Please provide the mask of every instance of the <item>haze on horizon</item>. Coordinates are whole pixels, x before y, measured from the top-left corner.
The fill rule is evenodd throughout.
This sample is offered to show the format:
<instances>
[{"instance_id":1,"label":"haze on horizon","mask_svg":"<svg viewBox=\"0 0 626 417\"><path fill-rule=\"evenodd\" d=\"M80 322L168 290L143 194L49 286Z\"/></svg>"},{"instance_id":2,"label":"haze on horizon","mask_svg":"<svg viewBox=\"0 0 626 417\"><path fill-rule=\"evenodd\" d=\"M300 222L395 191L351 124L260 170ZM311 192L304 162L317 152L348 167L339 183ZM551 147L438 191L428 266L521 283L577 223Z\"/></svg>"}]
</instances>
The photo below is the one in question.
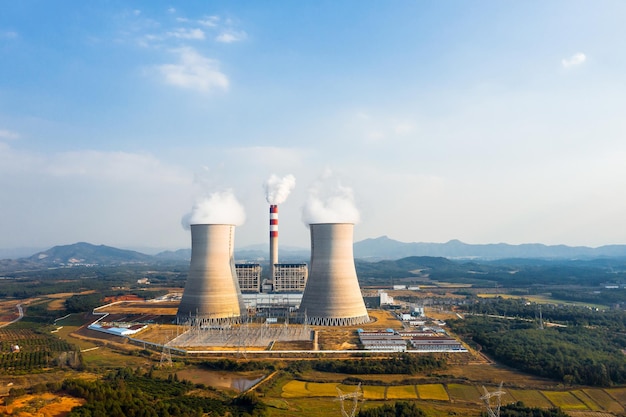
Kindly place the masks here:
<instances>
[{"instance_id":1,"label":"haze on horizon","mask_svg":"<svg viewBox=\"0 0 626 417\"><path fill-rule=\"evenodd\" d=\"M189 247L190 237L180 220L202 196L229 190L245 210L245 222L235 230L237 247L267 242L269 213L263 183L272 176L294 175L297 183L280 209L280 245L307 247L310 239L302 211L318 181L330 171L344 190L349 190L360 219L355 228L355 241L386 235L402 242L533 243L591 246L626 243L626 118L626 53L621 42L626 36L626 3L618 1L434 2L399 1L287 2L264 3L221 1L202 3L148 1L88 3L74 1L58 3L29 0L5 3L0 18L0 224L0 248L46 247L83 241L119 247L149 247L171 249Z\"/></svg>"}]
</instances>

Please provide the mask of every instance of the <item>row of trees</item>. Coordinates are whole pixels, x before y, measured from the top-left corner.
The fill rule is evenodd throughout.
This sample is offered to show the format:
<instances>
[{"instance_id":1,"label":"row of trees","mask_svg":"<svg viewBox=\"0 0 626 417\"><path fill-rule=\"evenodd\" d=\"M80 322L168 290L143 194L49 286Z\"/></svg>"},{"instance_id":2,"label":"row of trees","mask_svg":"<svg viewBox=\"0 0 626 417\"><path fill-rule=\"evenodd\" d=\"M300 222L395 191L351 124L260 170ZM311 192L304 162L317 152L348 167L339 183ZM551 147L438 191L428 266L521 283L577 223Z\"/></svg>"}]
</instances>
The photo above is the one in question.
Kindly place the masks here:
<instances>
[{"instance_id":1,"label":"row of trees","mask_svg":"<svg viewBox=\"0 0 626 417\"><path fill-rule=\"evenodd\" d=\"M430 354L422 355L412 355L404 353L387 358L364 358L357 360L325 360L292 362L288 367L291 372L296 374L313 369L318 371L335 373L352 374L407 374L411 375L446 368L447 364L446 360Z\"/></svg>"}]
</instances>

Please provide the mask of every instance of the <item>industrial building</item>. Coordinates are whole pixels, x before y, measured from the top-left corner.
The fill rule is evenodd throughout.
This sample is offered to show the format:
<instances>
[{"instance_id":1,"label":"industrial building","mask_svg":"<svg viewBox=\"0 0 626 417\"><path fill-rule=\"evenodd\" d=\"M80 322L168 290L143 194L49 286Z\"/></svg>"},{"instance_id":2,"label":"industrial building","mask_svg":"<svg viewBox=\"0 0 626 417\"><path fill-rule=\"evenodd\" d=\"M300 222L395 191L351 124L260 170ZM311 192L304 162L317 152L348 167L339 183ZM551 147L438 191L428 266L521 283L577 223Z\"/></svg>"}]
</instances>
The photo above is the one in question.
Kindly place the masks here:
<instances>
[{"instance_id":1,"label":"industrial building","mask_svg":"<svg viewBox=\"0 0 626 417\"><path fill-rule=\"evenodd\" d=\"M245 317L246 312L236 273L234 259L234 238L235 226L224 224L191 224L192 250L189 273L177 314L177 323L195 322L236 321Z\"/></svg>"},{"instance_id":2,"label":"industrial building","mask_svg":"<svg viewBox=\"0 0 626 417\"><path fill-rule=\"evenodd\" d=\"M415 350L426 352L450 352L467 351L458 340L449 337L431 336L422 336L420 337L415 337L410 339L411 346Z\"/></svg>"},{"instance_id":3,"label":"industrial building","mask_svg":"<svg viewBox=\"0 0 626 417\"><path fill-rule=\"evenodd\" d=\"M350 223L319 223L309 225L311 237L311 259L309 276L300 307L300 317L309 324L327 326L340 326L357 325L367 323L369 319L358 281L353 254L353 231L354 225Z\"/></svg>"},{"instance_id":4,"label":"industrial building","mask_svg":"<svg viewBox=\"0 0 626 417\"><path fill-rule=\"evenodd\" d=\"M304 263L299 263L295 264L274 264L273 291L276 292L303 292L305 288L308 276L308 266Z\"/></svg>"},{"instance_id":5,"label":"industrial building","mask_svg":"<svg viewBox=\"0 0 626 417\"><path fill-rule=\"evenodd\" d=\"M256 263L237 263L235 266L237 276L240 289L242 293L259 293L261 290L261 278L262 268L260 264Z\"/></svg>"}]
</instances>

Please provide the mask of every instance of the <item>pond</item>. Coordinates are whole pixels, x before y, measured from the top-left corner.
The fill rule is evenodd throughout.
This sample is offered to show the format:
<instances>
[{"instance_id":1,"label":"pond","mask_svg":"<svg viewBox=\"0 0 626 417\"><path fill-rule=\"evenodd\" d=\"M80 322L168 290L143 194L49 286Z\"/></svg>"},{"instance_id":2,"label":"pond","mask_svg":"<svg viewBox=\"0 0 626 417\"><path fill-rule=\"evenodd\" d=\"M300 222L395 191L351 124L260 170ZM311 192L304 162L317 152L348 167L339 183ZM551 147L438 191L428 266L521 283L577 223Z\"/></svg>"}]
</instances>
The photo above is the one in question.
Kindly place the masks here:
<instances>
[{"instance_id":1,"label":"pond","mask_svg":"<svg viewBox=\"0 0 626 417\"><path fill-rule=\"evenodd\" d=\"M176 372L179 379L183 379L188 380L195 384L199 383L217 388L234 390L240 392L245 391L263 379L267 375L256 372L254 373L240 373L220 371L211 371L195 368L191 368Z\"/></svg>"}]
</instances>

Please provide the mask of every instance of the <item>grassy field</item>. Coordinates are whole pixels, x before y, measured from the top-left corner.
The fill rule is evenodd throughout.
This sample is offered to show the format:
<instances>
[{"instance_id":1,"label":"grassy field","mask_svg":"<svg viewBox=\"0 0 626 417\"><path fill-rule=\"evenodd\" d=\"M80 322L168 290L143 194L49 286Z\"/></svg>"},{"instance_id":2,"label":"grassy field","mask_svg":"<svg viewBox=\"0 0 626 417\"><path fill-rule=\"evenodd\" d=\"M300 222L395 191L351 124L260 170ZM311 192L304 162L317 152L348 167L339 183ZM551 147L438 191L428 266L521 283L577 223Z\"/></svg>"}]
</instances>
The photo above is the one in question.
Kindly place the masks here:
<instances>
[{"instance_id":1,"label":"grassy field","mask_svg":"<svg viewBox=\"0 0 626 417\"><path fill-rule=\"evenodd\" d=\"M601 405L602 409L605 411L616 413L622 413L625 411L624 407L611 396L607 391L611 391L613 390L591 389L585 389L584 392L598 404Z\"/></svg>"},{"instance_id":2,"label":"grassy field","mask_svg":"<svg viewBox=\"0 0 626 417\"><path fill-rule=\"evenodd\" d=\"M451 401L460 402L458 401L467 402L477 402L481 395L480 391L476 387L472 385L456 384L447 384L447 390L450 397Z\"/></svg>"},{"instance_id":3,"label":"grassy field","mask_svg":"<svg viewBox=\"0 0 626 417\"><path fill-rule=\"evenodd\" d=\"M541 392L534 390L506 389L506 391L517 401L521 401L525 404L530 407L549 408L553 406L552 404Z\"/></svg>"}]
</instances>

